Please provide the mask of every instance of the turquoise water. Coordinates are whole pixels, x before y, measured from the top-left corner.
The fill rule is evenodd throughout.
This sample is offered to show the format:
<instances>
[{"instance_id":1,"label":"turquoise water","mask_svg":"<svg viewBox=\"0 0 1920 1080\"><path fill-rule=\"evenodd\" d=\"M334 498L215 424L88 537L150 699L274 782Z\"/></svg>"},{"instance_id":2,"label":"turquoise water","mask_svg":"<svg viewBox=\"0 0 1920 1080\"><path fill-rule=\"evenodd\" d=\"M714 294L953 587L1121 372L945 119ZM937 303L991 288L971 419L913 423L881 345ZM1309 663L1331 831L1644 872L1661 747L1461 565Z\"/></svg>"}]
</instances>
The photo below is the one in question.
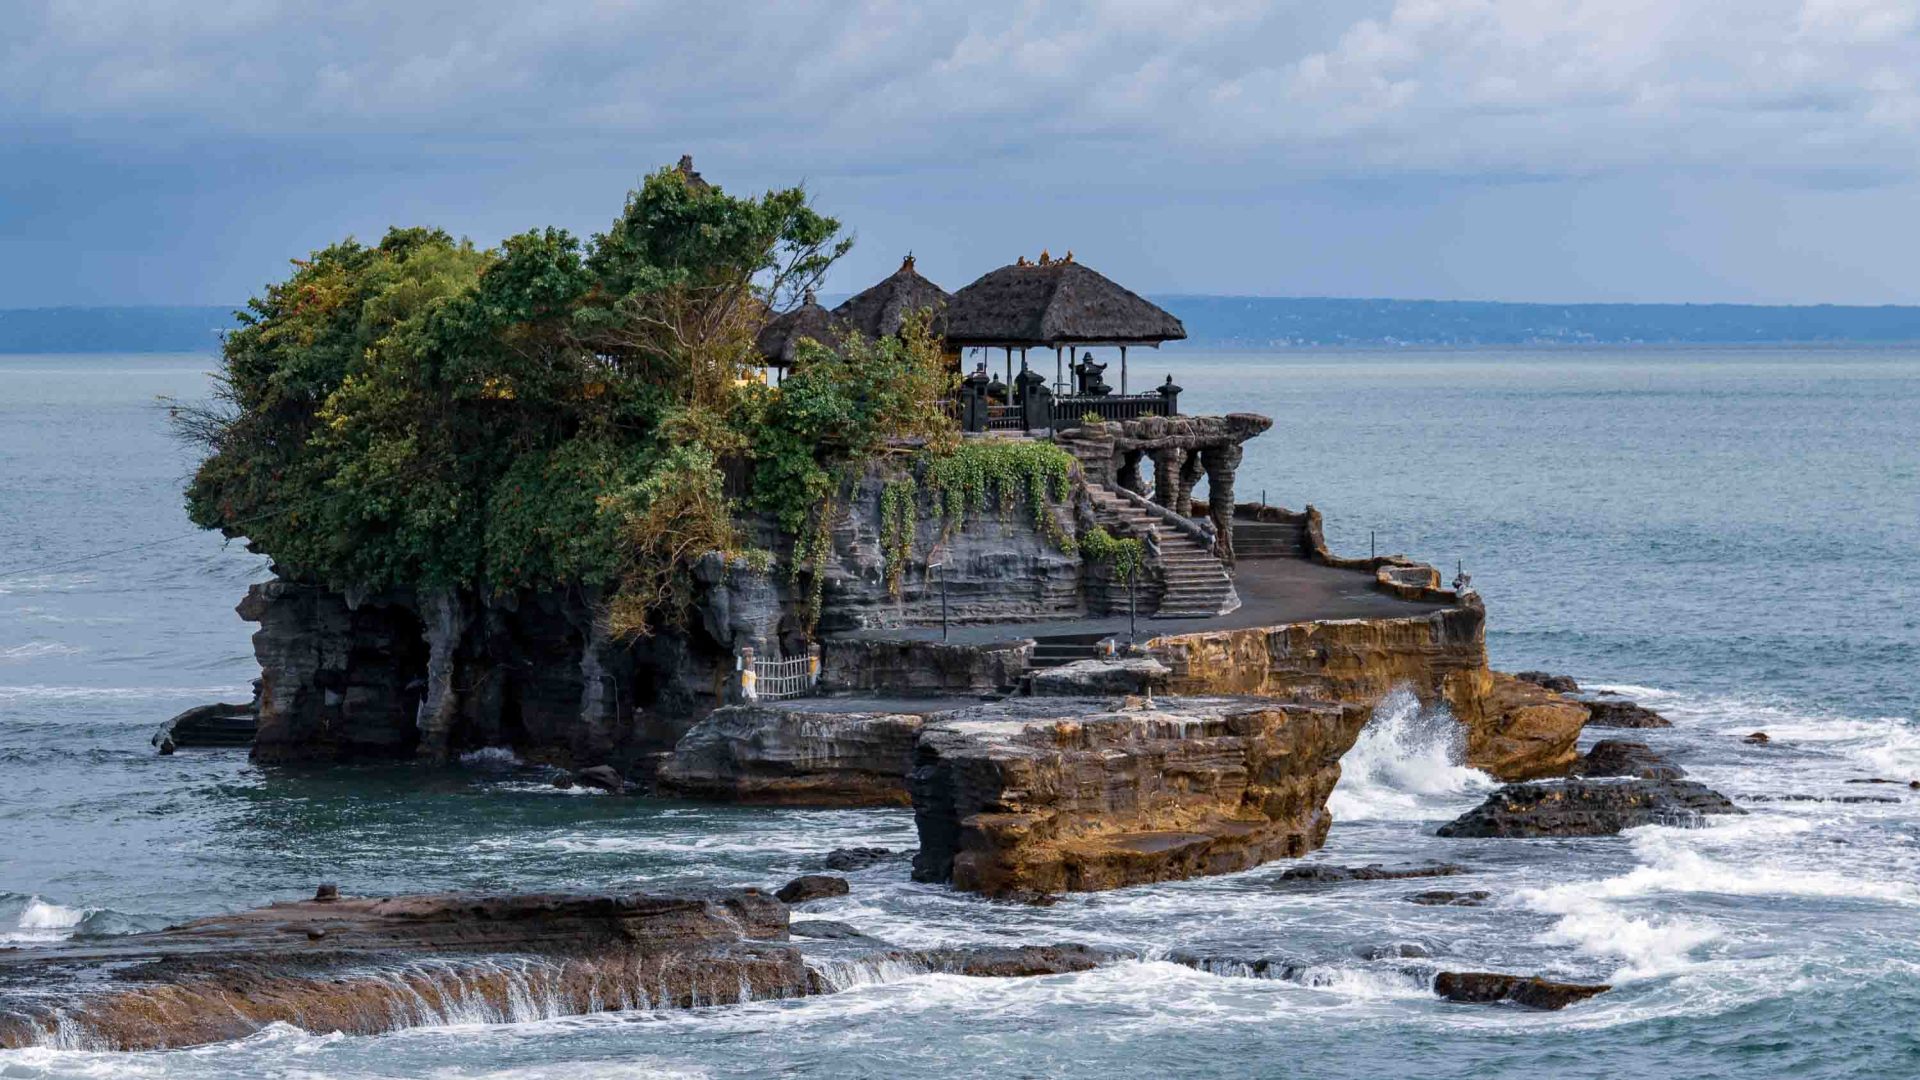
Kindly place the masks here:
<instances>
[{"instance_id":1,"label":"turquoise water","mask_svg":"<svg viewBox=\"0 0 1920 1080\"><path fill-rule=\"evenodd\" d=\"M1494 892L1486 908L1426 908L1404 901L1420 882L1303 890L1278 884L1279 869L1073 898L1045 910L983 903L908 882L899 862L855 873L853 894L814 908L899 942L1071 941L1289 958L1302 966L1293 981L1228 978L1150 959L1076 976L1009 982L930 976L880 982L828 998L662 1015L621 1014L347 1037L285 1029L197 1051L132 1055L44 1049L0 1053L0 1076L422 1077L1283 1075L1313 1077L1904 1076L1920 1071L1920 796L1847 779L1920 777L1920 436L1920 352L1900 350L1307 351L1240 356L1169 349L1135 371L1178 377L1189 411L1262 411L1276 428L1248 446L1239 494L1320 507L1339 551L1399 551L1472 573L1490 608L1490 647L1500 667L1545 667L1633 693L1677 723L1646 738L1732 797L1811 795L1815 801L1749 801L1750 815L1701 829L1641 828L1620 839L1540 842L1438 840L1433 827L1477 802L1490 782L1452 762L1446 724L1390 700L1346 763L1327 862L1450 860L1474 868L1457 886ZM169 441L155 396L202 394L207 357L0 357L0 938L19 943L123 931L307 892L324 877L352 891L781 883L837 845L913 846L909 813L745 810L555 792L538 771L493 754L446 769L258 770L230 752L154 756L146 736L180 707L243 694L254 670L235 603L265 561L189 528L178 506L190 456ZM1433 967L1500 969L1615 982L1614 992L1555 1015L1443 1005L1424 989ZM1369 946L1418 942L1433 960L1363 960ZM1737 738L1759 728L1775 738L1763 749ZM1893 803L1831 802L1867 791Z\"/></svg>"}]
</instances>

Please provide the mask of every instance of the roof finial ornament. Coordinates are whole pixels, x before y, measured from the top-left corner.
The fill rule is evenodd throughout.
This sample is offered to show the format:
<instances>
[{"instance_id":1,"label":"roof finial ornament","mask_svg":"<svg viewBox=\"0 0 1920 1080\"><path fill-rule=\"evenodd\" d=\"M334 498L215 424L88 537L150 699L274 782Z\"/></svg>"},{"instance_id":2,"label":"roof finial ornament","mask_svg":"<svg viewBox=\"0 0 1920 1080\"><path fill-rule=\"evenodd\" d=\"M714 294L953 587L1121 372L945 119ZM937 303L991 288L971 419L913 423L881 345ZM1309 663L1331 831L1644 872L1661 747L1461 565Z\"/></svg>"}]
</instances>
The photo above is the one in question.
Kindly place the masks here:
<instances>
[{"instance_id":1,"label":"roof finial ornament","mask_svg":"<svg viewBox=\"0 0 1920 1080\"><path fill-rule=\"evenodd\" d=\"M1040 255L1038 263L1039 266L1047 266L1051 264L1052 260L1047 250L1044 248Z\"/></svg>"},{"instance_id":2,"label":"roof finial ornament","mask_svg":"<svg viewBox=\"0 0 1920 1080\"><path fill-rule=\"evenodd\" d=\"M1074 254L1072 249L1068 249L1061 262L1070 264L1074 262Z\"/></svg>"},{"instance_id":3,"label":"roof finial ornament","mask_svg":"<svg viewBox=\"0 0 1920 1080\"><path fill-rule=\"evenodd\" d=\"M1023 255L1019 256L1015 265L1021 267L1028 267L1034 265Z\"/></svg>"},{"instance_id":4,"label":"roof finial ornament","mask_svg":"<svg viewBox=\"0 0 1920 1080\"><path fill-rule=\"evenodd\" d=\"M910 250L905 257L901 266L901 271L912 271L915 267L915 258L913 252Z\"/></svg>"},{"instance_id":5,"label":"roof finial ornament","mask_svg":"<svg viewBox=\"0 0 1920 1080\"><path fill-rule=\"evenodd\" d=\"M816 304L815 291L811 285L804 289L803 298L803 306L812 306Z\"/></svg>"}]
</instances>

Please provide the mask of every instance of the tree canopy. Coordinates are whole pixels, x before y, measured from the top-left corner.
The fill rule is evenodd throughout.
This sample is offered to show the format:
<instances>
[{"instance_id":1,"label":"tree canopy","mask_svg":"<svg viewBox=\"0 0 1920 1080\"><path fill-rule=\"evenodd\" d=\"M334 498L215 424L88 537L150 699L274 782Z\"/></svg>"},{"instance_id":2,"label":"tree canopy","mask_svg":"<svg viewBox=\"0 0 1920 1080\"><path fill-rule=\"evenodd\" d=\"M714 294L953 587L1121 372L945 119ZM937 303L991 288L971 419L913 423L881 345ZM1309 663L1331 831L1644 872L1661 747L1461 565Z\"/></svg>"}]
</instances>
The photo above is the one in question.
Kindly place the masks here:
<instances>
[{"instance_id":1,"label":"tree canopy","mask_svg":"<svg viewBox=\"0 0 1920 1080\"><path fill-rule=\"evenodd\" d=\"M939 405L949 377L923 321L898 338L813 349L779 390L755 378L754 333L769 312L790 304L851 246L835 220L815 212L800 187L735 198L681 167L650 174L606 231L584 242L562 229L529 230L485 251L436 229L394 228L372 248L348 239L294 262L291 275L251 301L225 340L216 404L182 412L182 428L210 451L188 488L188 511L197 524L245 537L286 575L342 588L457 587L485 591L584 586L607 596L617 630L639 632L690 598L690 563L709 549L743 555L740 513L765 509L796 536L820 513L836 470L899 437L951 438Z\"/></svg>"}]
</instances>

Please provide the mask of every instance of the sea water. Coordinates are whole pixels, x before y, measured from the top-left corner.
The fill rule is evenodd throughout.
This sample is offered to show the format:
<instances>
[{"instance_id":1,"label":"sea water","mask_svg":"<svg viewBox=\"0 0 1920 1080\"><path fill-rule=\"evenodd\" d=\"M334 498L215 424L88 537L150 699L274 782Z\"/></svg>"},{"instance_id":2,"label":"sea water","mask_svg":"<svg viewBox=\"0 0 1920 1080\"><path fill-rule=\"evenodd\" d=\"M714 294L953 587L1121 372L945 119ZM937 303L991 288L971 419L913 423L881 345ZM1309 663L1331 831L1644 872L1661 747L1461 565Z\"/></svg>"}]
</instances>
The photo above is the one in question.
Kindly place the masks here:
<instances>
[{"instance_id":1,"label":"sea water","mask_svg":"<svg viewBox=\"0 0 1920 1080\"><path fill-rule=\"evenodd\" d=\"M900 861L852 873L853 892L808 909L904 945L1070 941L1130 948L1146 958L1083 974L1005 981L887 971L850 973L834 997L697 1010L442 1026L357 1038L277 1026L240 1042L160 1054L42 1048L0 1053L0 1077L561 1077L938 1076L1903 1077L1920 1071L1920 793L1847 780L1920 778L1920 351L1855 349L1308 351L1234 355L1172 349L1130 356L1135 383L1176 376L1188 412L1260 411L1276 425L1248 446L1238 496L1322 509L1336 550L1402 552L1471 575L1490 608L1489 648L1498 667L1550 669L1626 693L1674 719L1672 730L1604 733L1644 739L1752 811L1698 828L1638 828L1619 838L1553 841L1439 840L1434 827L1483 799L1493 782L1462 764L1456 730L1403 695L1386 700L1346 761L1323 862L1461 862L1470 877L1309 887L1280 882L1281 864L1226 877L1069 897L1050 909L988 903L910 882ZM148 734L182 707L247 695L250 629L231 610L266 560L190 527L179 504L193 452L170 441L162 398L205 395L207 356L0 356L0 947L140 931L186 916L307 894L322 879L352 891L780 884L840 845L914 846L909 812L747 809L562 792L507 753L476 754L449 768L255 769L236 751L155 755ZM1443 1004L1426 989L1438 968L1512 971L1615 984L1612 992L1558 1014ZM1168 962L1174 953L1279 960L1259 979ZM1490 891L1484 907L1424 907L1405 899L1426 886ZM1399 945L1419 945L1432 959L1363 959Z\"/></svg>"}]
</instances>

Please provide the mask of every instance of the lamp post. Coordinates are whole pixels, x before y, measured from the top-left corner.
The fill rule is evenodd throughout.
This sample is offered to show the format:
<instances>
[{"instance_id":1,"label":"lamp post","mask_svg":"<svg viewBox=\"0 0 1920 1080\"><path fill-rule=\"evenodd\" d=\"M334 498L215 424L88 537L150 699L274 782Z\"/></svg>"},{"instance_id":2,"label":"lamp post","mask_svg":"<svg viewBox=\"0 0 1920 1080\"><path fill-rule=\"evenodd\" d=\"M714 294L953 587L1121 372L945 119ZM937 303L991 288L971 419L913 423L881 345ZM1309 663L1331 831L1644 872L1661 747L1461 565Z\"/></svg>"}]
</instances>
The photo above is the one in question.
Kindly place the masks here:
<instances>
[{"instance_id":1,"label":"lamp post","mask_svg":"<svg viewBox=\"0 0 1920 1080\"><path fill-rule=\"evenodd\" d=\"M942 623L942 641L946 642L949 638L948 605L947 579L944 571L945 561L941 561L928 564L927 570L941 569Z\"/></svg>"},{"instance_id":2,"label":"lamp post","mask_svg":"<svg viewBox=\"0 0 1920 1080\"><path fill-rule=\"evenodd\" d=\"M1137 576L1137 567L1128 574L1127 580L1129 593L1129 647L1135 643L1137 626L1137 601L1135 587Z\"/></svg>"}]
</instances>

